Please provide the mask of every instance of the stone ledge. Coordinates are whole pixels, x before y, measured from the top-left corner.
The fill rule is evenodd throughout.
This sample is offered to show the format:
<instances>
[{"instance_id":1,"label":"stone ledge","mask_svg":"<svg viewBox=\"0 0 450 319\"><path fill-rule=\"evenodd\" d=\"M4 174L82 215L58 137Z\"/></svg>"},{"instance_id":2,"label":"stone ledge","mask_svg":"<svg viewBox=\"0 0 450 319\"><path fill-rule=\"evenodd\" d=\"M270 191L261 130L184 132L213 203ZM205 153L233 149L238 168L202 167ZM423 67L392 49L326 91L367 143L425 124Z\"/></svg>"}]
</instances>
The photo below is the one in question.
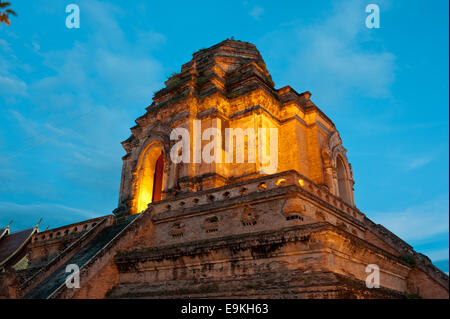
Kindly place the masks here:
<instances>
[{"instance_id":1,"label":"stone ledge","mask_svg":"<svg viewBox=\"0 0 450 319\"><path fill-rule=\"evenodd\" d=\"M311 272L299 270L294 270L282 273L269 272L237 277L223 280L182 280L136 284L119 284L110 291L108 297L113 298L269 298L386 298L402 298L403 296L400 292L385 288L368 289L363 281L358 280L329 271L317 271Z\"/></svg>"},{"instance_id":2,"label":"stone ledge","mask_svg":"<svg viewBox=\"0 0 450 319\"><path fill-rule=\"evenodd\" d=\"M411 268L404 260L388 252L328 223L311 224L287 227L279 230L267 231L202 240L185 243L175 244L149 248L120 253L115 256L114 260L117 265L126 269L128 265L140 262L167 259L175 259L184 256L192 256L202 254L208 254L210 251L224 248L237 250L253 249L257 248L262 257L274 251L280 246L290 242L309 242L311 235L320 232L332 232L342 236L354 245L365 247L370 250L408 268Z\"/></svg>"},{"instance_id":3,"label":"stone ledge","mask_svg":"<svg viewBox=\"0 0 450 319\"><path fill-rule=\"evenodd\" d=\"M321 188L310 180L294 170L290 170L284 172L260 177L224 186L191 193L185 193L175 197L170 197L149 205L155 208L155 213L152 219L156 224L165 220L170 220L176 217L189 215L212 209L221 209L234 204L238 204L244 201L256 200L270 197L271 196L293 196L294 193L302 194L324 206L340 216L341 218L346 219L365 230L366 226L361 219L365 216L359 210L346 204L339 198ZM287 180L286 186L277 186L269 185L269 188L264 191L253 191L247 195L243 195L237 196L237 189L241 187L245 187L247 191L251 188L257 189L257 183L271 183L279 178ZM167 205L176 207L176 203L184 202L183 201L187 202L184 208L167 209L162 211ZM222 192L228 192L236 193L231 198L221 199ZM203 199L197 205L191 205L187 198L191 198ZM214 195L219 199L212 201L204 200L208 195ZM306 184L300 187L297 182L300 178ZM340 208L335 206L340 205ZM352 216L352 211L355 216ZM208 204L201 204L205 202Z\"/></svg>"}]
</instances>

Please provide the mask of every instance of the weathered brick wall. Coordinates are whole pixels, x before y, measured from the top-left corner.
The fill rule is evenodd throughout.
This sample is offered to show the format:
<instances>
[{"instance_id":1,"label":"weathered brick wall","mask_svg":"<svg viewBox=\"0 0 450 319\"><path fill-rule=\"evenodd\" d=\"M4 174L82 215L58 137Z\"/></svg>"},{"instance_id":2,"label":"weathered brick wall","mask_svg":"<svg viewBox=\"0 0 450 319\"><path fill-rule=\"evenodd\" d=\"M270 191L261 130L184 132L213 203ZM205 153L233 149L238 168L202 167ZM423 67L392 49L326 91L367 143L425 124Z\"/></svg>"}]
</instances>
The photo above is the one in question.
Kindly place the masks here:
<instances>
[{"instance_id":1,"label":"weathered brick wall","mask_svg":"<svg viewBox=\"0 0 450 319\"><path fill-rule=\"evenodd\" d=\"M115 257L120 273L120 282L112 291L111 297L168 297L180 295L195 297L209 296L218 297L317 297L326 298L341 296L357 286L358 293L348 295L354 296L375 295L381 292L361 286L366 274L364 270L367 264L380 261L379 256L381 252L360 242L345 237L344 233L337 233L324 224L316 224L288 228L284 230L229 237L133 251ZM398 278L405 278L409 268L386 254L385 260L379 267L385 270L382 274L382 284L384 288L394 289L398 292L390 295L399 297L406 287L406 281ZM345 278L351 285L344 281L339 284L334 280L330 280L330 276Z\"/></svg>"},{"instance_id":2,"label":"weathered brick wall","mask_svg":"<svg viewBox=\"0 0 450 319\"><path fill-rule=\"evenodd\" d=\"M407 280L408 290L407 288L408 293L413 294L419 295L423 298L432 299L449 299L449 292L447 287L447 289L437 282L432 278L422 271L415 267L409 274Z\"/></svg>"}]
</instances>

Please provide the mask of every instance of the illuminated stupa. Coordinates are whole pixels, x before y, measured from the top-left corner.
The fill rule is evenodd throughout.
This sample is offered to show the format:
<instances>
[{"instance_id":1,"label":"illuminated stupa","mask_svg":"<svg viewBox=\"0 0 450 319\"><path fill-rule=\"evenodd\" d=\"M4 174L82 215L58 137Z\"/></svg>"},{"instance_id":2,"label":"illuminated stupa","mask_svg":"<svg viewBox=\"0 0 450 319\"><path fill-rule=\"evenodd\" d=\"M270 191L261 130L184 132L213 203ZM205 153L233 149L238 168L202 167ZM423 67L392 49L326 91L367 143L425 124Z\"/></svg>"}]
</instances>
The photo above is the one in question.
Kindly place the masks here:
<instances>
[{"instance_id":1,"label":"illuminated stupa","mask_svg":"<svg viewBox=\"0 0 450 319\"><path fill-rule=\"evenodd\" d=\"M27 246L27 266L3 278L10 297L27 298L163 298L220 297L243 298L402 298L406 293L427 298L448 298L448 277L432 264L430 260L380 225L375 224L356 208L353 194L354 178L340 135L332 121L313 103L309 92L298 93L289 86L276 89L262 57L254 44L233 40L225 41L193 54L193 58L165 82L165 87L156 93L146 113L137 119L131 136L122 144L126 152L123 162L118 209L111 215L34 234ZM66 264L76 264L81 268L80 289L69 289L65 284ZM213 161L204 161L204 154L212 155ZM213 138L210 132L220 132L220 138ZM179 137L182 132L187 133L187 140ZM270 129L277 134L272 139Z\"/></svg>"}]
</instances>

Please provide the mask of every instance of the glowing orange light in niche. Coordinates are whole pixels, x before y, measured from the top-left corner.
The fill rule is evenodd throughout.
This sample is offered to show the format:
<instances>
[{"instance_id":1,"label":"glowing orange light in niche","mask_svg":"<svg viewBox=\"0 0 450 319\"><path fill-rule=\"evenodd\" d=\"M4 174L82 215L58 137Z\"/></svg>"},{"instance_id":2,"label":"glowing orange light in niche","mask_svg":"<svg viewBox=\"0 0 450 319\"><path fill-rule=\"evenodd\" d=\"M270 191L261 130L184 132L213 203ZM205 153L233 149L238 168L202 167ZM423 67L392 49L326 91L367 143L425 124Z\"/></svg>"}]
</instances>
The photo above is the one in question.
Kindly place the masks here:
<instances>
[{"instance_id":1,"label":"glowing orange light in niche","mask_svg":"<svg viewBox=\"0 0 450 319\"><path fill-rule=\"evenodd\" d=\"M153 181L153 187L152 202L158 201L161 200L162 181L163 179L163 171L164 163L163 154L161 154L157 160L156 163L155 167L155 171Z\"/></svg>"},{"instance_id":2,"label":"glowing orange light in niche","mask_svg":"<svg viewBox=\"0 0 450 319\"><path fill-rule=\"evenodd\" d=\"M147 209L148 204L162 199L162 194L164 162L164 156L162 150L156 146L152 146L147 150L145 151L139 165L136 189L136 193L134 201L134 213L139 213Z\"/></svg>"}]
</instances>

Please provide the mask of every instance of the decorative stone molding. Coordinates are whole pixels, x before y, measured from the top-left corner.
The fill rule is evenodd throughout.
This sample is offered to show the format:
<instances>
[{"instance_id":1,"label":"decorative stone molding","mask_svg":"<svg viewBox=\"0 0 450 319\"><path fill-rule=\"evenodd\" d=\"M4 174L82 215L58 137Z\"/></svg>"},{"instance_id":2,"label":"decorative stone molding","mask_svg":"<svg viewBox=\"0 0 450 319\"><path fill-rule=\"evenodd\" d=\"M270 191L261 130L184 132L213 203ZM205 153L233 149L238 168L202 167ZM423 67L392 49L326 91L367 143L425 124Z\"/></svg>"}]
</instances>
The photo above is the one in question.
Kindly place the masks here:
<instances>
[{"instance_id":1,"label":"decorative stone molding","mask_svg":"<svg viewBox=\"0 0 450 319\"><path fill-rule=\"evenodd\" d=\"M287 220L298 220L303 221L304 219L304 215L306 211L306 206L302 200L296 198L294 199L288 199L283 207L283 211L282 212L286 219Z\"/></svg>"},{"instance_id":2,"label":"decorative stone molding","mask_svg":"<svg viewBox=\"0 0 450 319\"><path fill-rule=\"evenodd\" d=\"M250 205L246 205L243 209L241 215L241 221L244 226L252 226L257 224L258 217L259 217L254 207Z\"/></svg>"},{"instance_id":3,"label":"decorative stone molding","mask_svg":"<svg viewBox=\"0 0 450 319\"><path fill-rule=\"evenodd\" d=\"M219 227L219 218L216 216L212 216L205 219L202 225L202 228L208 233L214 232L218 231Z\"/></svg>"},{"instance_id":4,"label":"decorative stone molding","mask_svg":"<svg viewBox=\"0 0 450 319\"><path fill-rule=\"evenodd\" d=\"M129 213L132 203L132 199L130 198L128 198L121 201L121 202L116 209L113 210L113 214L118 217L121 217L126 215Z\"/></svg>"},{"instance_id":5,"label":"decorative stone molding","mask_svg":"<svg viewBox=\"0 0 450 319\"><path fill-rule=\"evenodd\" d=\"M315 212L315 216L317 220L317 221L322 222L326 222L327 220L326 216L321 209L317 208Z\"/></svg>"},{"instance_id":6,"label":"decorative stone molding","mask_svg":"<svg viewBox=\"0 0 450 319\"><path fill-rule=\"evenodd\" d=\"M185 230L185 224L181 222L176 222L174 223L173 223L170 229L169 234L173 237L177 238L179 237L183 237Z\"/></svg>"}]
</instances>

